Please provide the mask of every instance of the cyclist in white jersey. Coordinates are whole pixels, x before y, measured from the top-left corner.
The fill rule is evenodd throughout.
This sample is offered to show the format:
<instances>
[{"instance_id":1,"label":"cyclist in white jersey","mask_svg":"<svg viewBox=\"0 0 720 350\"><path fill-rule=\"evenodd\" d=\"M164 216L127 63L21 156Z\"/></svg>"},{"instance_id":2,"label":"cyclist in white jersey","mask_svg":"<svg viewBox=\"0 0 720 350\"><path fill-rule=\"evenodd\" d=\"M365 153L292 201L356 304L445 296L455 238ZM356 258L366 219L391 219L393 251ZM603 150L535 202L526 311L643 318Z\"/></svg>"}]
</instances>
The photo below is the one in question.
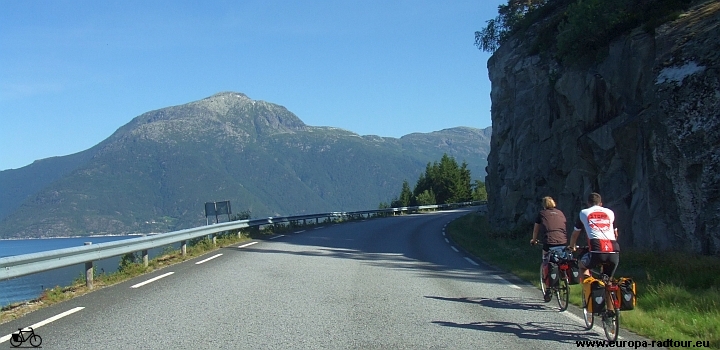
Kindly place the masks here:
<instances>
[{"instance_id":1,"label":"cyclist in white jersey","mask_svg":"<svg viewBox=\"0 0 720 350\"><path fill-rule=\"evenodd\" d=\"M617 229L614 225L615 215L613 211L602 206L602 201L601 196L597 193L591 193L588 198L588 208L581 211L570 240L569 248L574 250L580 231L584 229L587 235L589 250L580 260L580 283L585 278L590 276L589 269L602 265L602 273L612 277L619 263L619 256L620 248L617 240L618 234Z\"/></svg>"}]
</instances>

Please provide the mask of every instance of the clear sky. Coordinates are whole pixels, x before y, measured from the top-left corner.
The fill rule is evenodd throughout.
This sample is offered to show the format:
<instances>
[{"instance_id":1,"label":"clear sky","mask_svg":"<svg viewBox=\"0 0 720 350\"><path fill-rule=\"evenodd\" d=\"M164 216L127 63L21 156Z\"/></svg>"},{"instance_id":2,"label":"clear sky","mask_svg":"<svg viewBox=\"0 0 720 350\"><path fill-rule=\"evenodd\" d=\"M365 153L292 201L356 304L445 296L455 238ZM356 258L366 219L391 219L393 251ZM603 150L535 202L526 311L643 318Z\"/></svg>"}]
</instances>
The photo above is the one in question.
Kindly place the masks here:
<instances>
[{"instance_id":1,"label":"clear sky","mask_svg":"<svg viewBox=\"0 0 720 350\"><path fill-rule=\"evenodd\" d=\"M223 91L241 92L251 98L283 105L310 126L335 126L363 135L398 137L415 132L430 132L457 126L490 127L490 85L486 66L489 55L474 47L474 32L497 14L497 6L508 1L479 0L359 0L277 1L273 0L187 1L135 0L109 1L70 0L66 1L2 0L0 4L0 170L23 167L38 159L75 153L92 147L137 116L148 111L195 101Z\"/></svg>"}]
</instances>

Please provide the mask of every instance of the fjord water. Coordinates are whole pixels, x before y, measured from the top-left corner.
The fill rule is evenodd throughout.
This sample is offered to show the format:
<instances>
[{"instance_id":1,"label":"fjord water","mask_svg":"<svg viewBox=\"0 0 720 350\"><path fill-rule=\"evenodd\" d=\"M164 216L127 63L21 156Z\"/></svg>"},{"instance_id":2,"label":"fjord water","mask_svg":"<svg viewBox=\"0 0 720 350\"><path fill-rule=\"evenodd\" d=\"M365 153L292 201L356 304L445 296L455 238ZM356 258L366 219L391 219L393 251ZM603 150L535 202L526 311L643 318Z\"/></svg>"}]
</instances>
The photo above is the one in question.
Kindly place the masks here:
<instances>
[{"instance_id":1,"label":"fjord water","mask_svg":"<svg viewBox=\"0 0 720 350\"><path fill-rule=\"evenodd\" d=\"M0 281L0 308L13 303L31 300L39 297L44 290L58 286L64 287L70 285L74 280L85 276L84 263L7 280ZM139 236L103 236L101 237L83 237L15 240L0 240L0 258L5 257L73 247L83 246L87 241L95 244L125 239L137 238ZM120 256L94 262L96 273L109 273L117 271L119 264ZM162 252L162 248L157 248L149 251L150 258Z\"/></svg>"}]
</instances>

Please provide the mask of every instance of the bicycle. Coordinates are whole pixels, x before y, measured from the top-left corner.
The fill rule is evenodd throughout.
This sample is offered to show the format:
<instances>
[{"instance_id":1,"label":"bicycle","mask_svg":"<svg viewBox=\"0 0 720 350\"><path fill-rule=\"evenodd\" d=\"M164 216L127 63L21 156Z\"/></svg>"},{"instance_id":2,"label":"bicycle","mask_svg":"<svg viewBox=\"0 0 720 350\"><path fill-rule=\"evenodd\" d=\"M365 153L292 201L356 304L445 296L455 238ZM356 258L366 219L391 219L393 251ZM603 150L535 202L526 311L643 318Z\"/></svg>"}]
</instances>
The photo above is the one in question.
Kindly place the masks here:
<instances>
[{"instance_id":1,"label":"bicycle","mask_svg":"<svg viewBox=\"0 0 720 350\"><path fill-rule=\"evenodd\" d=\"M41 346L42 341L41 337L35 333L32 327L26 327L30 330L25 332L22 328L18 328L18 331L13 333L10 339L10 343L12 347L18 347L26 341L29 341L32 346L37 348ZM26 333L27 337L24 335Z\"/></svg>"},{"instance_id":2,"label":"bicycle","mask_svg":"<svg viewBox=\"0 0 720 350\"><path fill-rule=\"evenodd\" d=\"M594 324L594 320L595 316L600 316L606 338L610 341L616 341L619 333L619 327L620 301L617 297L617 293L620 287L616 278L607 275L607 274L589 269L592 277L602 282L604 291L603 302L604 307L599 311L590 312L588 309L588 304L590 297L586 295L585 288L581 290L584 322L587 330L591 329ZM588 247L578 247L582 251L586 251ZM612 312L607 306L612 305Z\"/></svg>"},{"instance_id":3,"label":"bicycle","mask_svg":"<svg viewBox=\"0 0 720 350\"><path fill-rule=\"evenodd\" d=\"M561 313L568 308L570 291L569 286L570 282L568 277L571 269L571 265L575 260L565 247L555 247L550 249L540 266L540 284L544 300L548 303L551 299L554 293ZM551 263L558 265L557 278L550 279L552 285L546 286L546 282L549 276L546 276L545 269L547 266L549 268ZM544 298L549 287L550 293L550 299ZM547 258L547 264L544 262Z\"/></svg>"}]
</instances>

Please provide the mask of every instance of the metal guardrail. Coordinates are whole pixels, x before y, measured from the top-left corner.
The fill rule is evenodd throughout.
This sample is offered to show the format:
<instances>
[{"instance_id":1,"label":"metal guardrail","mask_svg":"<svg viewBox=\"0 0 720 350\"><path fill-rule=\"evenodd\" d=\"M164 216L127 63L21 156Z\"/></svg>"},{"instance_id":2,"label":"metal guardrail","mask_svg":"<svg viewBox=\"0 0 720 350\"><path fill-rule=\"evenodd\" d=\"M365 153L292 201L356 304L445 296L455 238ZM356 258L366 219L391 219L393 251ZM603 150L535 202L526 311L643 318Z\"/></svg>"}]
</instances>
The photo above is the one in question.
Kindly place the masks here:
<instances>
[{"instance_id":1,"label":"metal guardrail","mask_svg":"<svg viewBox=\"0 0 720 350\"><path fill-rule=\"evenodd\" d=\"M92 288L92 263L96 261L130 253L141 252L146 266L148 258L147 250L172 244L182 242L182 251L185 255L187 241L196 238L249 227L313 220L319 223L320 217L329 220L333 218L354 217L377 214L393 214L405 212L414 212L431 209L440 210L482 204L482 202L467 202L461 203L394 208L349 212L333 212L308 215L232 221L131 239L40 252L0 258L0 280L8 279L69 266L85 263L86 269L86 279L88 287Z\"/></svg>"}]
</instances>

